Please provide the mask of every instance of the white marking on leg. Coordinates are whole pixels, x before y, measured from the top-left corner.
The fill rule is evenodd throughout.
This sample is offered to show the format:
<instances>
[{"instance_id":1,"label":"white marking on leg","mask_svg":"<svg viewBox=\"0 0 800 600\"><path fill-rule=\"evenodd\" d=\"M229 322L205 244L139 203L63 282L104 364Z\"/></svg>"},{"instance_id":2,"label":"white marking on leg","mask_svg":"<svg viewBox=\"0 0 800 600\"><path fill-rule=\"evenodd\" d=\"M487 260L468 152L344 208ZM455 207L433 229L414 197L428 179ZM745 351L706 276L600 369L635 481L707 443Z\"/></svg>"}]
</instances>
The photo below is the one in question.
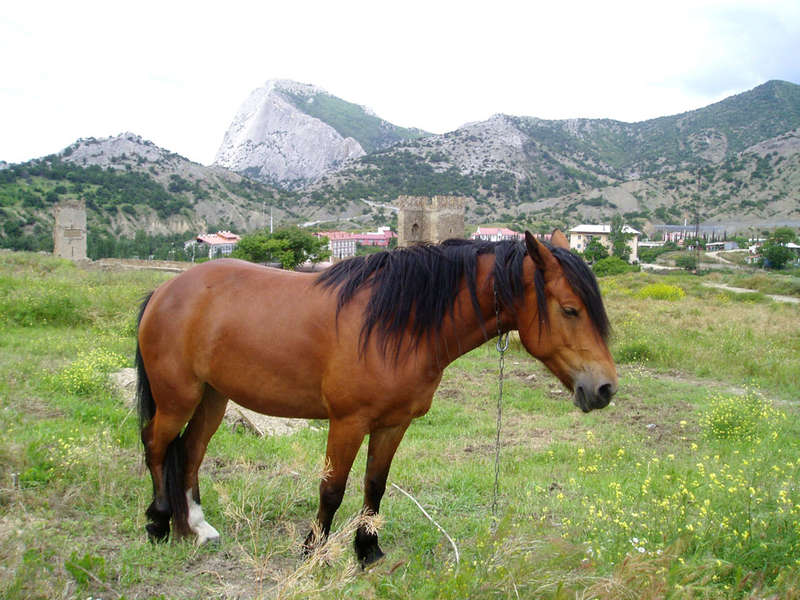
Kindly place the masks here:
<instances>
[{"instance_id":1,"label":"white marking on leg","mask_svg":"<svg viewBox=\"0 0 800 600\"><path fill-rule=\"evenodd\" d=\"M189 510L188 517L188 524L190 528L197 536L197 544L200 545L210 541L216 541L220 536L217 530L205 520L202 506L194 502L191 490L187 490L186 495Z\"/></svg>"}]
</instances>

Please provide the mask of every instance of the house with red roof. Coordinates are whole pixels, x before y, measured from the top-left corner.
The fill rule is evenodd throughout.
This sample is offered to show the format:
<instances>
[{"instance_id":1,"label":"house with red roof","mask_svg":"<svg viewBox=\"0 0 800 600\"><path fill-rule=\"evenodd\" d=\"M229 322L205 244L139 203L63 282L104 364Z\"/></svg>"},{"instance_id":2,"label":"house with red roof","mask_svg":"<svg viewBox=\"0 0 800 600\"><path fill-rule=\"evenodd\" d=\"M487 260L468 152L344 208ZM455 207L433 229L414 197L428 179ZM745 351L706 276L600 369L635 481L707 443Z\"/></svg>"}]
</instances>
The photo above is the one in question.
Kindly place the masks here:
<instances>
[{"instance_id":1,"label":"house with red roof","mask_svg":"<svg viewBox=\"0 0 800 600\"><path fill-rule=\"evenodd\" d=\"M219 231L214 234L205 233L199 235L195 238L195 242L201 249L201 253L205 254L205 248L208 250L207 254L209 258L214 258L218 256L225 256L230 255L241 238L240 236L229 231Z\"/></svg>"},{"instance_id":2,"label":"house with red roof","mask_svg":"<svg viewBox=\"0 0 800 600\"><path fill-rule=\"evenodd\" d=\"M479 226L475 233L471 235L471 239L478 239L486 241L520 240L524 238L524 234L509 229L504 227L489 227Z\"/></svg>"},{"instance_id":3,"label":"house with red roof","mask_svg":"<svg viewBox=\"0 0 800 600\"><path fill-rule=\"evenodd\" d=\"M341 259L355 256L358 243L365 246L375 246L387 248L391 240L398 236L388 227L379 227L376 232L358 233L339 231L327 231L317 232L312 235L319 237L327 237L329 241L328 248L331 252L332 259Z\"/></svg>"}]
</instances>

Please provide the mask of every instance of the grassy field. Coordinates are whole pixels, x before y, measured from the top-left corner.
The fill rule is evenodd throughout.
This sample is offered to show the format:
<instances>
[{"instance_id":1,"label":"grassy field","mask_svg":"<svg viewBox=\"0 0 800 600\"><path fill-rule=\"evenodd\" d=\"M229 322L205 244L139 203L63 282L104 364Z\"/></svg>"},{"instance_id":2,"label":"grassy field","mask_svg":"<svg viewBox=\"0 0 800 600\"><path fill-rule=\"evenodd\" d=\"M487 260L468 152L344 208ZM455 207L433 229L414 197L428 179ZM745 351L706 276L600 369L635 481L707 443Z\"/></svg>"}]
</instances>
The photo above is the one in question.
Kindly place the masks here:
<instances>
[{"instance_id":1,"label":"grassy field","mask_svg":"<svg viewBox=\"0 0 800 600\"><path fill-rule=\"evenodd\" d=\"M187 542L152 545L146 541L143 514L152 490L142 459L136 418L107 383L107 373L133 363L135 310L142 295L169 276L151 272L93 272L41 255L0 252L0 597L9 598L510 598L800 598L800 423L797 402L800 392L800 307L771 302L760 294L737 295L702 286L697 276L635 273L601 280L614 331L612 349L620 370L620 392L609 408L583 416L554 378L513 343L506 362L498 521L491 518L498 356L491 343L459 359L447 370L430 412L411 426L394 462L389 481L409 492L455 541L461 561L446 538L403 493L390 486L383 503L380 524L385 559L364 573L357 568L351 546L354 521L361 503L364 456L360 453L334 526L336 532L322 554L301 561L300 545L315 511L326 436L326 422L285 437L262 439L224 425L212 440L200 477L206 518L223 534L220 545L198 548Z\"/></svg>"}]
</instances>

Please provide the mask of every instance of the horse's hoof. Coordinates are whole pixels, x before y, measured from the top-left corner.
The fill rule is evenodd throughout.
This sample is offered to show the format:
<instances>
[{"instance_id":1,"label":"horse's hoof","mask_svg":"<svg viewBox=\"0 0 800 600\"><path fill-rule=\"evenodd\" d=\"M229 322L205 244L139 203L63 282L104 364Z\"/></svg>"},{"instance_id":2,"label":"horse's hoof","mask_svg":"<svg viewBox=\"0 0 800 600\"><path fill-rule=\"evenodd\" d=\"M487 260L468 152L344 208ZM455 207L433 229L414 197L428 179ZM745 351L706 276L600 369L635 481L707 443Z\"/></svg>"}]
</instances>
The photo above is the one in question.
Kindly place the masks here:
<instances>
[{"instance_id":1,"label":"horse's hoof","mask_svg":"<svg viewBox=\"0 0 800 600\"><path fill-rule=\"evenodd\" d=\"M359 563L362 569L365 569L370 566L382 559L386 555L382 551L379 546L375 545L375 546L366 551L363 555L359 554Z\"/></svg>"},{"instance_id":2,"label":"horse's hoof","mask_svg":"<svg viewBox=\"0 0 800 600\"><path fill-rule=\"evenodd\" d=\"M199 546L215 544L219 541L220 535L218 531L204 520L199 523L189 525L196 536L196 544Z\"/></svg>"},{"instance_id":3,"label":"horse's hoof","mask_svg":"<svg viewBox=\"0 0 800 600\"><path fill-rule=\"evenodd\" d=\"M305 559L309 557L316 549L318 547L325 544L327 538L323 537L318 540L312 530L306 537L302 547L302 558Z\"/></svg>"},{"instance_id":4,"label":"horse's hoof","mask_svg":"<svg viewBox=\"0 0 800 600\"><path fill-rule=\"evenodd\" d=\"M216 547L220 545L220 535L205 537L198 536L196 542L198 546L212 547Z\"/></svg>"},{"instance_id":5,"label":"horse's hoof","mask_svg":"<svg viewBox=\"0 0 800 600\"><path fill-rule=\"evenodd\" d=\"M153 522L150 522L145 526L150 542L155 543L165 542L168 538L170 529L168 523L166 525Z\"/></svg>"}]
</instances>

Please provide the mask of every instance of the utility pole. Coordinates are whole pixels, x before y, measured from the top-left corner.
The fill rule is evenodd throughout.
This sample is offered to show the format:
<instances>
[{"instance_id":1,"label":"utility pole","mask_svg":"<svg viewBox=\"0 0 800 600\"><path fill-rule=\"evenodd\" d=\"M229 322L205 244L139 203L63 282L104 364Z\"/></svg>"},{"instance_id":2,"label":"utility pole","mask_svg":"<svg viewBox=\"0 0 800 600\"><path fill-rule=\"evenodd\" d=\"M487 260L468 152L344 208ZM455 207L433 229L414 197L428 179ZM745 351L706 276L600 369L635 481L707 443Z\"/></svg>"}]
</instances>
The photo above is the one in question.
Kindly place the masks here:
<instances>
[{"instance_id":1,"label":"utility pole","mask_svg":"<svg viewBox=\"0 0 800 600\"><path fill-rule=\"evenodd\" d=\"M700 172L699 169L696 173L696 179L697 191L694 197L695 227L695 266L694 273L697 274L700 262L699 257L699 210L698 205L700 189Z\"/></svg>"}]
</instances>

